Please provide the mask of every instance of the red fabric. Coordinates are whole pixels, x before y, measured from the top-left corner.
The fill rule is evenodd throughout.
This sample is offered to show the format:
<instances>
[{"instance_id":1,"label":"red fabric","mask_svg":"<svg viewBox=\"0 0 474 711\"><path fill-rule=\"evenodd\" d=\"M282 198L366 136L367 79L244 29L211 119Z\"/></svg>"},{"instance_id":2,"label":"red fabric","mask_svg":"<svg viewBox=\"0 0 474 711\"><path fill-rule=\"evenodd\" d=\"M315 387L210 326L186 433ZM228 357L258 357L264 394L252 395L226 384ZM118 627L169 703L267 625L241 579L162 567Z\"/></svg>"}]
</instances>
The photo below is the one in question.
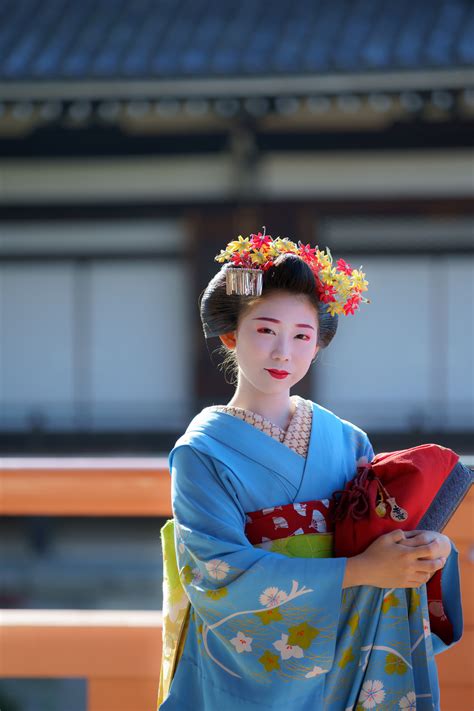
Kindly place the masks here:
<instances>
[{"instance_id":1,"label":"red fabric","mask_svg":"<svg viewBox=\"0 0 474 711\"><path fill-rule=\"evenodd\" d=\"M442 571L438 570L427 583L427 592L430 627L432 632L438 635L446 644L450 644L453 640L454 633L452 624L447 615L442 602Z\"/></svg>"},{"instance_id":2,"label":"red fabric","mask_svg":"<svg viewBox=\"0 0 474 711\"><path fill-rule=\"evenodd\" d=\"M246 536L253 545L269 540L274 540L300 534L332 532L333 528L332 522L329 516L329 500L323 501L312 501L293 504L288 504L246 514L247 519L245 529Z\"/></svg>"},{"instance_id":3,"label":"red fabric","mask_svg":"<svg viewBox=\"0 0 474 711\"><path fill-rule=\"evenodd\" d=\"M336 519L334 547L335 555L347 557L363 552L370 544L380 536L396 529L415 530L434 499L439 489L460 458L452 450L433 444L426 444L414 448L377 455L367 467L359 467L357 476L348 484L343 492L337 492L331 503L331 513ZM389 495L395 499L397 504L407 512L408 516L404 521L393 520L390 515L390 506L385 517L380 517L375 510L379 488L377 478L382 483Z\"/></svg>"}]
</instances>

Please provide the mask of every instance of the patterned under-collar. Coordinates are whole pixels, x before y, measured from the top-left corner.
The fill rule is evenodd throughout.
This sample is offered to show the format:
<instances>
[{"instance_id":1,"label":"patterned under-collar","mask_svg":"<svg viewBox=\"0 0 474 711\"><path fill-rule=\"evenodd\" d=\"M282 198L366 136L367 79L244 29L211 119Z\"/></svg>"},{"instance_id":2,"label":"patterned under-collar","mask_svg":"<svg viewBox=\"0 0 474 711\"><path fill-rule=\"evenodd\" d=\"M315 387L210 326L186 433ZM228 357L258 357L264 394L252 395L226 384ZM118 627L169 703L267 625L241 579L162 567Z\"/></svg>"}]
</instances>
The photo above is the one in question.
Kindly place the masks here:
<instances>
[{"instance_id":1,"label":"patterned under-collar","mask_svg":"<svg viewBox=\"0 0 474 711\"><path fill-rule=\"evenodd\" d=\"M304 399L297 395L295 395L290 398L295 404L296 408L292 416L288 427L286 431L281 428L262 416L250 410L232 406L222 405L214 405L209 409L220 411L235 416L252 425L287 446L298 454L306 458L309 442L312 420L312 410L311 401Z\"/></svg>"}]
</instances>

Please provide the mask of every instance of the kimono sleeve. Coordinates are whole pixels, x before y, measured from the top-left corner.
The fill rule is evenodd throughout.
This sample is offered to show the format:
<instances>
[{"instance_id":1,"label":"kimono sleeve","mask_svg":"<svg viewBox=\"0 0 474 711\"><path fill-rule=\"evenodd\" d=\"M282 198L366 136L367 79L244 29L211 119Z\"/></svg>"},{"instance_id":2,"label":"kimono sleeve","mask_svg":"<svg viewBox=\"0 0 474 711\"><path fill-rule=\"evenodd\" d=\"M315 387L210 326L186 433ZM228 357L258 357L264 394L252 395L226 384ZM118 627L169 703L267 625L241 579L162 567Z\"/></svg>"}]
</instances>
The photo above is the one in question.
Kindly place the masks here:
<instances>
[{"instance_id":1,"label":"kimono sleeve","mask_svg":"<svg viewBox=\"0 0 474 711\"><path fill-rule=\"evenodd\" d=\"M175 521L175 545L180 578L196 616L196 626L202 637L199 641L206 654L206 660L234 676L252 677L288 667L290 676L302 678L328 672L333 662L336 634L340 612L346 558L328 559L294 558L257 548L250 544L244 533L245 515L225 473L225 465L185 443L175 448L170 455L170 468L172 475L172 502Z\"/></svg>"},{"instance_id":2,"label":"kimono sleeve","mask_svg":"<svg viewBox=\"0 0 474 711\"><path fill-rule=\"evenodd\" d=\"M427 584L428 605L434 653L437 654L446 650L461 639L463 628L463 622L459 571L458 552L453 542L451 541L451 551L444 568L436 573Z\"/></svg>"},{"instance_id":3,"label":"kimono sleeve","mask_svg":"<svg viewBox=\"0 0 474 711\"><path fill-rule=\"evenodd\" d=\"M358 430L356 440L356 465L364 464L372 461L374 457L374 452L373 447L366 433L361 430Z\"/></svg>"}]
</instances>

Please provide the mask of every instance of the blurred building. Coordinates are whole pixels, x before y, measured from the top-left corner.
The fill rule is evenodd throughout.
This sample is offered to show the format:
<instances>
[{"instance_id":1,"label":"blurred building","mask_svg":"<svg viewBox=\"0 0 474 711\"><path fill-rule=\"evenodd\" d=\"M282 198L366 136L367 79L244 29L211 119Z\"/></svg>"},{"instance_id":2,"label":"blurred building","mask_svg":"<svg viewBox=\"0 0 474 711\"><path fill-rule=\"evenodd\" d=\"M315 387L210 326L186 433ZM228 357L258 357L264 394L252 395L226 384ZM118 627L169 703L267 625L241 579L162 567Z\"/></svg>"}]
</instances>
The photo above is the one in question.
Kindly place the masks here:
<instances>
[{"instance_id":1,"label":"blurred building","mask_svg":"<svg viewBox=\"0 0 474 711\"><path fill-rule=\"evenodd\" d=\"M229 397L230 389L210 361L199 323L197 297L217 265L212 258L234 235L266 228L268 232L325 245L367 271L372 303L354 318L341 319L339 336L299 391L361 425L382 445L399 432L463 447L474 431L473 311L474 239L472 212L473 169L472 156L474 9L470 0L433 2L340 1L221 2L93 2L6 0L0 8L0 298L0 432L3 451L166 451L198 408Z\"/></svg>"}]
</instances>

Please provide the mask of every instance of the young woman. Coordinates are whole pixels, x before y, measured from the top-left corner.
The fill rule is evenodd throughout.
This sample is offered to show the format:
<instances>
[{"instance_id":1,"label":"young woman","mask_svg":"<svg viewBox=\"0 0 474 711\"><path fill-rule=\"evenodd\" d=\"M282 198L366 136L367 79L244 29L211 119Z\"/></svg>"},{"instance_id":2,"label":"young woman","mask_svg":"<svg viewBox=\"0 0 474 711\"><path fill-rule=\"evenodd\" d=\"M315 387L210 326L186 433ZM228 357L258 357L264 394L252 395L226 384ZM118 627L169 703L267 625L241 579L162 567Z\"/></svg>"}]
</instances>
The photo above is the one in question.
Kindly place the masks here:
<instances>
[{"instance_id":1,"label":"young woman","mask_svg":"<svg viewBox=\"0 0 474 711\"><path fill-rule=\"evenodd\" d=\"M447 537L436 532L396 531L380 537L359 556L338 558L332 557L331 523L327 514L330 496L354 477L358 464L372 460L374 451L365 432L317 404L289 393L336 334L338 314L354 313L367 286L362 273L341 260L334 267L330 253L259 234L229 243L217 260L227 262L207 286L200 305L205 337L219 336L237 375L236 391L228 404L207 407L194 418L169 455L174 519L162 531L165 572L163 655L158 704L165 711L228 711L258 708L339 711L370 709L439 709L439 692L434 655L459 639L462 625L456 552ZM426 584L437 570L442 570L442 596L438 608L451 625L450 638L443 640L431 632Z\"/></svg>"}]
</instances>

